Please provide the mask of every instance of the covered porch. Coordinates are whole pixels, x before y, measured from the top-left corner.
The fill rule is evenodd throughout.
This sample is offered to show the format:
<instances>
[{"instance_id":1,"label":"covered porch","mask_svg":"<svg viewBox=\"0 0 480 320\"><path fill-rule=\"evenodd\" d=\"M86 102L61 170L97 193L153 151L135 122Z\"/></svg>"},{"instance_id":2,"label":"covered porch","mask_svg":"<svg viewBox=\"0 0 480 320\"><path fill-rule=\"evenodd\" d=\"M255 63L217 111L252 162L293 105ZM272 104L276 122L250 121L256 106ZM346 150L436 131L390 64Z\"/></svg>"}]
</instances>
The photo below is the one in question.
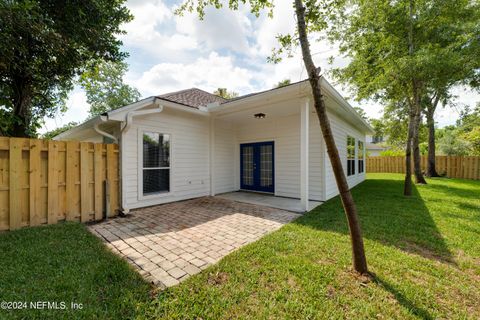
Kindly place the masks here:
<instances>
[{"instance_id":1,"label":"covered porch","mask_svg":"<svg viewBox=\"0 0 480 320\"><path fill-rule=\"evenodd\" d=\"M210 150L211 196L218 195L227 199L256 204L298 212L304 212L310 210L324 200L324 149L315 112L311 104L308 83L305 88L296 86L286 88L273 97L267 92L224 103L220 106L209 106L210 116Z\"/></svg>"}]
</instances>

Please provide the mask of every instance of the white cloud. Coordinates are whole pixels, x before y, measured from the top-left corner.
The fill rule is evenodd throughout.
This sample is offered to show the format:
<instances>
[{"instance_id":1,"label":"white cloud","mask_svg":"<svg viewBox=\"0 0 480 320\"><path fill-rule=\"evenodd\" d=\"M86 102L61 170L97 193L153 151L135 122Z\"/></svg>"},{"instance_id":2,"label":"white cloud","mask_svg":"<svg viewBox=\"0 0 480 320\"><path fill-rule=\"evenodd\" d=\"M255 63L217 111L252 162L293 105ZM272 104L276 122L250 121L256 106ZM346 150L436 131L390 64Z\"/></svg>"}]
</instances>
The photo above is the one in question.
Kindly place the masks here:
<instances>
[{"instance_id":1,"label":"white cloud","mask_svg":"<svg viewBox=\"0 0 480 320\"><path fill-rule=\"evenodd\" d=\"M206 58L199 58L193 62L188 64L172 63L165 63L157 64L143 74L141 78L136 81L137 87L145 95L156 95L172 91L184 89L192 87L198 87L204 90L211 92L220 87L226 87L230 90L236 91L240 93L250 92L252 88L251 82L254 77L253 73L247 69L235 66L233 59L227 56L220 56L217 52L213 52Z\"/></svg>"},{"instance_id":2,"label":"white cloud","mask_svg":"<svg viewBox=\"0 0 480 320\"><path fill-rule=\"evenodd\" d=\"M131 22L125 25L123 29L128 33L119 38L124 42L124 46L137 48L145 52L149 52L153 54L168 54L169 50L174 55L175 51L190 50L197 48L197 43L195 39L183 33L178 32L172 25L174 21L174 15L171 9L166 6L161 0L151 2L139 1L133 2L129 0L128 6L134 18ZM170 30L170 32L160 32L165 30Z\"/></svg>"},{"instance_id":3,"label":"white cloud","mask_svg":"<svg viewBox=\"0 0 480 320\"><path fill-rule=\"evenodd\" d=\"M247 53L250 49L248 41L248 36L251 32L252 25L246 14L245 10L233 11L223 8L221 9L207 8L205 14L204 20L199 20L197 13L186 13L184 17L175 17L176 28L177 32L185 34L199 42L205 51L212 51L224 49L230 50L234 52Z\"/></svg>"},{"instance_id":4,"label":"white cloud","mask_svg":"<svg viewBox=\"0 0 480 320\"><path fill-rule=\"evenodd\" d=\"M292 58L286 58L277 65L267 64L266 59L277 44L276 35L280 34L293 33L295 26L294 11L290 1L276 1L273 19L268 18L265 12L258 18L252 18L247 6L241 5L238 11L207 9L205 19L201 22L195 13L187 13L184 17L174 16L172 1L162 0L128 0L127 5L136 18L123 28L129 33L120 37L124 44L124 50L130 52L130 70L124 81L138 88L144 96L159 94L191 87L197 87L211 92L219 87L225 87L243 94L271 88L278 82L284 79L289 79L293 82L301 80L307 77L299 48L295 51ZM71 94L70 111L54 120L47 120L46 126L49 130L74 120L82 120L87 116L88 105L83 94L76 90ZM327 60L330 56L336 56L334 66L344 66L348 61L339 56L338 49L324 41L316 42L313 36L311 40L311 49L315 63L323 68L325 75L333 67L328 65ZM452 124L458 117L458 112L450 108L439 109L437 120L440 125ZM370 117L380 117L382 109L381 105L368 101L360 104ZM457 91L460 103L473 105L475 101L480 101L480 95L467 92ZM342 95L348 96L348 90L332 82ZM350 99L353 106L358 104Z\"/></svg>"},{"instance_id":5,"label":"white cloud","mask_svg":"<svg viewBox=\"0 0 480 320\"><path fill-rule=\"evenodd\" d=\"M278 45L276 38L277 34L292 34L295 30L294 10L290 1L276 1L273 13L273 18L268 17L266 13L262 13L258 20L254 21L255 29L254 33L256 38L256 47L258 51L258 54L266 56L270 55L272 49Z\"/></svg>"}]
</instances>

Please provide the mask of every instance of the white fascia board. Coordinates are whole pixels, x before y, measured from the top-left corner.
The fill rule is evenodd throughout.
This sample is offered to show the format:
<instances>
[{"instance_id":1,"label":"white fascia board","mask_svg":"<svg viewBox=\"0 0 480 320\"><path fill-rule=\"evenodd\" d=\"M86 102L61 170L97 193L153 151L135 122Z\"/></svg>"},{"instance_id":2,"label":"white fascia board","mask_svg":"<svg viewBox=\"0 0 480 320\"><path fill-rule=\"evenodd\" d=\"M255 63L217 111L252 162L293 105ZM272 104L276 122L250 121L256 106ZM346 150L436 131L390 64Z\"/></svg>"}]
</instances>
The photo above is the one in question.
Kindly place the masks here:
<instances>
[{"instance_id":1,"label":"white fascia board","mask_svg":"<svg viewBox=\"0 0 480 320\"><path fill-rule=\"evenodd\" d=\"M126 114L131 111L134 111L141 108L145 107L154 103L154 101L158 98L154 97L151 97L144 99L118 109L110 111L107 113L108 117L108 120L121 121L125 121Z\"/></svg>"},{"instance_id":2,"label":"white fascia board","mask_svg":"<svg viewBox=\"0 0 480 320\"><path fill-rule=\"evenodd\" d=\"M89 129L93 129L94 125L98 123L102 122L101 117L102 116L97 116L93 118L88 120L83 123L64 132L54 137L53 140L61 140L74 138L81 132Z\"/></svg>"},{"instance_id":3,"label":"white fascia board","mask_svg":"<svg viewBox=\"0 0 480 320\"><path fill-rule=\"evenodd\" d=\"M125 118L129 111L133 111L152 105L156 103L166 107L174 109L191 113L203 115L208 114L208 110L201 107L198 109L176 103L156 97L149 97L151 98L144 99L128 106L108 112L108 120L121 121L125 121Z\"/></svg>"},{"instance_id":4,"label":"white fascia board","mask_svg":"<svg viewBox=\"0 0 480 320\"><path fill-rule=\"evenodd\" d=\"M263 103L267 99L271 102L278 100L280 101L286 98L292 98L297 97L306 96L310 94L310 87L307 82L303 81L298 83L283 87L278 88L255 94L255 93L250 96L236 100L226 102L222 104L213 103L207 106L210 112L219 112L219 113L246 105L251 106L257 103Z\"/></svg>"},{"instance_id":5,"label":"white fascia board","mask_svg":"<svg viewBox=\"0 0 480 320\"><path fill-rule=\"evenodd\" d=\"M352 120L357 123L360 122L365 131L366 134L373 134L375 133L373 129L355 110L349 103L348 101L343 98L340 94L326 79L322 77L322 81L321 85L330 96L347 112L352 115Z\"/></svg>"}]
</instances>

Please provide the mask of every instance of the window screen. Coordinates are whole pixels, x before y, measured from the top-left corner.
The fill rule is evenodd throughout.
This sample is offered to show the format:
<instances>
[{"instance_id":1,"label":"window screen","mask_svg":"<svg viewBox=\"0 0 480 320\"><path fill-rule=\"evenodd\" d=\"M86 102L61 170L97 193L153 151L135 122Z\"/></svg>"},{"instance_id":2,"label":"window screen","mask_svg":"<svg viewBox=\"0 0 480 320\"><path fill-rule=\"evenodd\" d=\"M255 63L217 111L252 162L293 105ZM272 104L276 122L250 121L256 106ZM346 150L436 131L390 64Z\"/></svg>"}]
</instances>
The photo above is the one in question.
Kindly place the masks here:
<instances>
[{"instance_id":1,"label":"window screen","mask_svg":"<svg viewBox=\"0 0 480 320\"><path fill-rule=\"evenodd\" d=\"M347 137L347 176L354 175L355 173L355 138L348 136Z\"/></svg>"},{"instance_id":2,"label":"window screen","mask_svg":"<svg viewBox=\"0 0 480 320\"><path fill-rule=\"evenodd\" d=\"M146 195L170 191L170 136L171 135L151 132L143 132L143 194Z\"/></svg>"},{"instance_id":3,"label":"window screen","mask_svg":"<svg viewBox=\"0 0 480 320\"><path fill-rule=\"evenodd\" d=\"M363 141L358 141L358 173L363 173L364 171L364 156L365 152L364 149L364 145Z\"/></svg>"}]
</instances>

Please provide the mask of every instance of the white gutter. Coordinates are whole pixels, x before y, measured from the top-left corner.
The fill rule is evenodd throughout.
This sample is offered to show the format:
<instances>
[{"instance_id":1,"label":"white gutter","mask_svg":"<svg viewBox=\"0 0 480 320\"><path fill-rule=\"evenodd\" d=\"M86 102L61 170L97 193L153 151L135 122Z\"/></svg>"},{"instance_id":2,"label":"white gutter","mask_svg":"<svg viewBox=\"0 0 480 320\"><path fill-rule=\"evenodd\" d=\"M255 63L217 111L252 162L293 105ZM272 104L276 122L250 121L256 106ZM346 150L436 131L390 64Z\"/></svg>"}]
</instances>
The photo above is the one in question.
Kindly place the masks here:
<instances>
[{"instance_id":1,"label":"white gutter","mask_svg":"<svg viewBox=\"0 0 480 320\"><path fill-rule=\"evenodd\" d=\"M116 143L118 144L118 140L115 136L108 133L104 131L99 128L100 122L99 124L98 122L94 124L94 127L93 127L96 132L103 136L111 139ZM107 117L105 116L100 116L100 120L103 122L107 122Z\"/></svg>"},{"instance_id":2,"label":"white gutter","mask_svg":"<svg viewBox=\"0 0 480 320\"><path fill-rule=\"evenodd\" d=\"M123 128L121 130L120 137L121 135L120 143L120 147L121 161L120 165L121 171L121 181L122 181L121 185L122 211L124 214L128 214L130 210L127 203L126 198L126 189L123 183L126 179L126 174L124 169L124 165L126 162L126 154L123 150L124 139L127 131L131 128L133 117L163 112L164 106L159 104L161 102L155 98L152 103L157 106L152 109L143 110L135 111L130 111L126 114Z\"/></svg>"}]
</instances>

